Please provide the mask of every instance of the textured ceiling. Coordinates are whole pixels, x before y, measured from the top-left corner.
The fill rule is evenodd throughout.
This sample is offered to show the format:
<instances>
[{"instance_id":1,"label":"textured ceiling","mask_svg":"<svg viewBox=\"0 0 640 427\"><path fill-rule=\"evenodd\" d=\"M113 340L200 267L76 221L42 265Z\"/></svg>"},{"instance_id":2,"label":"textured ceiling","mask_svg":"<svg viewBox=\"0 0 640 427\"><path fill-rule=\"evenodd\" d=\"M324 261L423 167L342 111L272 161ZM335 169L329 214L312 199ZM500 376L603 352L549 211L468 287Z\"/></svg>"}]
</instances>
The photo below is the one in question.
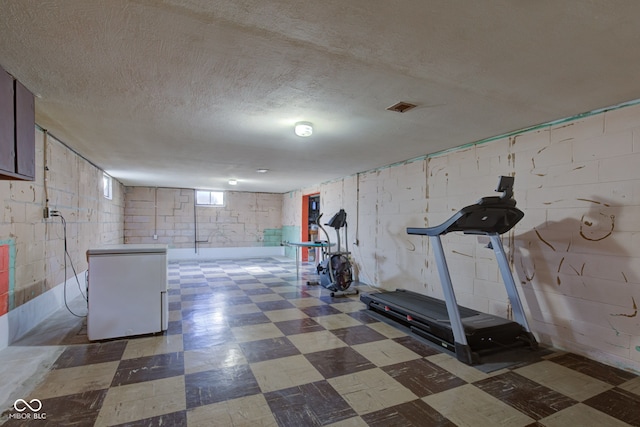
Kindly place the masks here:
<instances>
[{"instance_id":1,"label":"textured ceiling","mask_svg":"<svg viewBox=\"0 0 640 427\"><path fill-rule=\"evenodd\" d=\"M283 0L57 0L0 0L0 65L37 94L36 119L38 124L125 184L230 190L228 179L238 179L237 191L285 192L542 123L640 98L640 5L638 1L539 0L535 1L352 0L299 1ZM311 137L303 140L292 133L294 122L311 121L316 129ZM419 105L403 115L385 109L401 100ZM270 169L266 174L255 173L260 168Z\"/></svg>"}]
</instances>

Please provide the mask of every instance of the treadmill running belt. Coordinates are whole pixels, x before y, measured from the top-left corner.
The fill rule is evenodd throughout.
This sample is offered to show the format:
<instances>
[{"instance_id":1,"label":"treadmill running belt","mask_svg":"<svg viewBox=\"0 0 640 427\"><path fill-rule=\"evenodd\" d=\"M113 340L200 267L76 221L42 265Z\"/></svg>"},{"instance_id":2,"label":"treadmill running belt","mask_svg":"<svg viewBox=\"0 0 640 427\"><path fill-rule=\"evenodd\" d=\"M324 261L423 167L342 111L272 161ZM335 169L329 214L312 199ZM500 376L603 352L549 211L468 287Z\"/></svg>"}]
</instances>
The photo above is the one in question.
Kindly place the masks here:
<instances>
[{"instance_id":1,"label":"treadmill running belt","mask_svg":"<svg viewBox=\"0 0 640 427\"><path fill-rule=\"evenodd\" d=\"M445 303L441 300L409 291L399 289L393 292L380 293L376 294L376 299L381 302L385 302L403 307L405 309L425 316L437 320L448 321L449 317ZM480 312L458 305L461 318L471 317L480 314Z\"/></svg>"},{"instance_id":2,"label":"treadmill running belt","mask_svg":"<svg viewBox=\"0 0 640 427\"><path fill-rule=\"evenodd\" d=\"M455 341L445 301L403 289L398 289L392 292L380 292L361 295L361 301L365 303L369 309L373 310L408 327L417 334L447 348L455 348ZM468 344L473 347L474 351L486 351L509 347L513 343L521 345L522 341L518 339L522 333L522 327L517 323L503 318L464 307L458 305L463 328Z\"/></svg>"}]
</instances>

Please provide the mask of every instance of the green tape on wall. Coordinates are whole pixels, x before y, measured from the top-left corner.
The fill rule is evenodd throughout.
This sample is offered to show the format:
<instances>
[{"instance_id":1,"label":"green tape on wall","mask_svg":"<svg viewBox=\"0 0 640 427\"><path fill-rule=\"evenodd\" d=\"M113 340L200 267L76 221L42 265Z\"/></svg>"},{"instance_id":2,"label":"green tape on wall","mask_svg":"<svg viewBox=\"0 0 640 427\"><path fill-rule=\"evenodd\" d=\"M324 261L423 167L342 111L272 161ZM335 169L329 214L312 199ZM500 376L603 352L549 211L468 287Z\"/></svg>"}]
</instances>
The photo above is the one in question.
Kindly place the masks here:
<instances>
[{"instance_id":1,"label":"green tape on wall","mask_svg":"<svg viewBox=\"0 0 640 427\"><path fill-rule=\"evenodd\" d=\"M263 234L263 246L280 246L283 240L283 232L282 228L275 228L273 229L264 229Z\"/></svg>"}]
</instances>

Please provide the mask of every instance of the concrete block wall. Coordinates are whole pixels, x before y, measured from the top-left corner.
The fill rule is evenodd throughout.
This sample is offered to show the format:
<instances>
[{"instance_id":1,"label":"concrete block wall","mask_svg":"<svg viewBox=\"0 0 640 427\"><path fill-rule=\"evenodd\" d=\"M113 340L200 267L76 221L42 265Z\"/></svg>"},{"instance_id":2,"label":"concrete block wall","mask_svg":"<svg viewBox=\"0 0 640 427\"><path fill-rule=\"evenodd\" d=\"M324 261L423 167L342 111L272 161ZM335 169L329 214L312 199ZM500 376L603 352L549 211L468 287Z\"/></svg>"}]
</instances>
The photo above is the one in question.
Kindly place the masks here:
<instances>
[{"instance_id":1,"label":"concrete block wall","mask_svg":"<svg viewBox=\"0 0 640 427\"><path fill-rule=\"evenodd\" d=\"M547 127L530 134L522 142L517 135L508 140L509 149L515 157L516 196L526 216L510 237L514 267L533 320L533 327L545 342L640 371L640 322L637 315L637 303L640 299L640 243L636 237L640 229L639 203L640 175L636 172L640 165L640 147L637 143L640 129L640 105L635 105Z\"/></svg>"},{"instance_id":2,"label":"concrete block wall","mask_svg":"<svg viewBox=\"0 0 640 427\"><path fill-rule=\"evenodd\" d=\"M283 217L285 226L299 224L301 196L320 190L322 212L348 206L350 240L359 244L351 249L358 280L386 289L404 288L443 298L433 254L427 238L406 235L406 226L433 226L441 223L462 207L473 203L481 197L493 195L499 175L515 175L515 198L526 217L502 238L533 330L542 343L584 355L614 366L640 373L640 317L637 312L640 298L640 113L640 105L630 105L555 123L408 162L370 171L285 195ZM493 252L485 247L489 239L453 233L442 238L459 304L505 317L511 317L511 311Z\"/></svg>"},{"instance_id":3,"label":"concrete block wall","mask_svg":"<svg viewBox=\"0 0 640 427\"><path fill-rule=\"evenodd\" d=\"M76 272L80 274L87 270L86 251L91 246L112 243L122 243L124 203L122 187L117 181L113 180L113 200L103 198L103 172L76 154L54 138L37 129L36 134L36 175L34 181L0 181L0 199L2 206L0 217L0 246L8 247L8 260L11 270L7 306L0 316L33 300L65 281L65 263L67 267L67 279L73 276L69 259L73 262ZM49 207L59 211L66 221L66 230L68 257L64 254L64 227L60 217L45 219L43 214L47 197Z\"/></svg>"},{"instance_id":4,"label":"concrete block wall","mask_svg":"<svg viewBox=\"0 0 640 427\"><path fill-rule=\"evenodd\" d=\"M283 194L269 193L225 192L225 207L194 206L194 189L157 188L153 187L127 187L125 191L125 204L124 227L125 243L165 243L171 248L193 248L196 240L199 248L243 247L262 246L279 246L282 241L282 216Z\"/></svg>"},{"instance_id":5,"label":"concrete block wall","mask_svg":"<svg viewBox=\"0 0 640 427\"><path fill-rule=\"evenodd\" d=\"M167 244L173 247L194 247L194 203L193 190L183 189L144 187L125 187L125 205L124 228L125 243L158 243Z\"/></svg>"}]
</instances>

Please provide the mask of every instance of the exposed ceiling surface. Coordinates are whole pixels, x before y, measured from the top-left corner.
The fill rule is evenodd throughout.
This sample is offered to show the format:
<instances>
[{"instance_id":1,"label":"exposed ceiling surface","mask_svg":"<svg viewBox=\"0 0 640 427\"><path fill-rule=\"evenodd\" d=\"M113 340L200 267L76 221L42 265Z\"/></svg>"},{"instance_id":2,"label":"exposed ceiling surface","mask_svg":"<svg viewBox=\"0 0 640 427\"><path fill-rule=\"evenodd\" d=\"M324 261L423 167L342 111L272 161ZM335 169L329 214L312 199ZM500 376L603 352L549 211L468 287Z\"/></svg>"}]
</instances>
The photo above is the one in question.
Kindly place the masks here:
<instances>
[{"instance_id":1,"label":"exposed ceiling surface","mask_svg":"<svg viewBox=\"0 0 640 427\"><path fill-rule=\"evenodd\" d=\"M0 0L0 65L36 94L36 122L42 127L126 185L164 186L282 193L539 124L640 98L640 1L538 0L450 0L214 0ZM314 123L314 135L304 139L294 135L293 124L299 120ZM403 114L386 109L401 101L418 105ZM234 188L226 182L232 178L239 182Z\"/></svg>"}]
</instances>

